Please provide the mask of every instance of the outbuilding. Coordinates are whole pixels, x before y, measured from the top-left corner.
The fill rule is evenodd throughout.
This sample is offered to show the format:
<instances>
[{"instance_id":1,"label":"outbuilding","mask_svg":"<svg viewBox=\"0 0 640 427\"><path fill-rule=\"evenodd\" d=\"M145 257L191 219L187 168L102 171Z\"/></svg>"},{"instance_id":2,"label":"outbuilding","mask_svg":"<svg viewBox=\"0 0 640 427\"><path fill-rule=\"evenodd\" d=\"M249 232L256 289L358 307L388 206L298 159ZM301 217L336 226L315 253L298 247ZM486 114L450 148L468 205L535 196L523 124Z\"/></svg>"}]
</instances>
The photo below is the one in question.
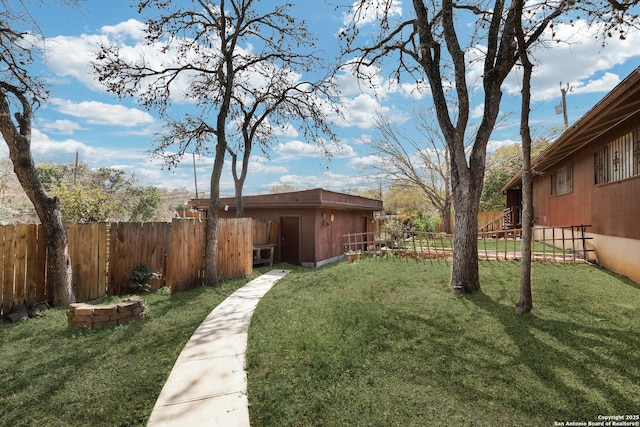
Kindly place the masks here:
<instances>
[{"instance_id":1,"label":"outbuilding","mask_svg":"<svg viewBox=\"0 0 640 427\"><path fill-rule=\"evenodd\" d=\"M321 188L308 190L273 194L243 196L244 216L256 220L271 221L278 224L278 237L275 246L274 256L276 260L306 267L317 267L343 259L345 254L344 235L352 233L364 233L374 231L374 216L383 209L383 202L379 200L325 190ZM220 210L219 214L221 218L232 218L236 216L236 197L220 198ZM191 199L189 205L203 212L205 216L209 206L209 199Z\"/></svg>"}]
</instances>

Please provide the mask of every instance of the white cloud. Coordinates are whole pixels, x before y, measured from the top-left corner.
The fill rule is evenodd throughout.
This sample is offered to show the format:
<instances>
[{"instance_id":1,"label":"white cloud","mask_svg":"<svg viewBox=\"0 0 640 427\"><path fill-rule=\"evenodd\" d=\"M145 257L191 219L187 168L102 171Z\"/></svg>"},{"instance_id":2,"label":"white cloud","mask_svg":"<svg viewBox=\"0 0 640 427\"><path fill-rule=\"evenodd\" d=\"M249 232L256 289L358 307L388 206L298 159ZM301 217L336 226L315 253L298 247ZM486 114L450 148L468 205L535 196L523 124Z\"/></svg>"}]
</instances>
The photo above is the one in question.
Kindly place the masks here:
<instances>
[{"instance_id":1,"label":"white cloud","mask_svg":"<svg viewBox=\"0 0 640 427\"><path fill-rule=\"evenodd\" d=\"M60 113L84 119L87 123L92 124L129 127L152 124L155 120L150 114L139 109L131 108L120 105L110 104L94 101L73 102L73 101L56 98L49 102L57 108Z\"/></svg>"},{"instance_id":2,"label":"white cloud","mask_svg":"<svg viewBox=\"0 0 640 427\"><path fill-rule=\"evenodd\" d=\"M405 83L401 83L399 86L399 93L403 96L407 98L411 98L415 100L421 100L426 97L431 95L431 91L430 87L425 80L421 81Z\"/></svg>"},{"instance_id":3,"label":"white cloud","mask_svg":"<svg viewBox=\"0 0 640 427\"><path fill-rule=\"evenodd\" d=\"M379 155L370 155L354 158L349 161L349 166L350 166L356 169L366 169L379 166L384 162L384 157Z\"/></svg>"},{"instance_id":4,"label":"white cloud","mask_svg":"<svg viewBox=\"0 0 640 427\"><path fill-rule=\"evenodd\" d=\"M130 38L136 41L143 41L145 37L145 24L135 19L130 19L112 26L106 25L101 28L102 33L117 40L125 40L126 38Z\"/></svg>"},{"instance_id":5,"label":"white cloud","mask_svg":"<svg viewBox=\"0 0 640 427\"><path fill-rule=\"evenodd\" d=\"M361 145L366 145L372 143L373 139L371 136L372 135L365 134L363 134L361 135L355 139L355 143Z\"/></svg>"},{"instance_id":6,"label":"white cloud","mask_svg":"<svg viewBox=\"0 0 640 427\"><path fill-rule=\"evenodd\" d=\"M320 188L335 191L342 191L346 189L355 187L360 188L371 188L377 186L376 182L372 182L371 176L355 176L327 171L321 174L315 175L282 175L278 181L265 184L263 188L271 188L277 185L287 184L292 186L297 189Z\"/></svg>"},{"instance_id":7,"label":"white cloud","mask_svg":"<svg viewBox=\"0 0 640 427\"><path fill-rule=\"evenodd\" d=\"M103 90L102 86L95 78L91 71L90 63L95 60L96 53L101 42L107 41L105 38L99 35L89 35L83 34L79 36L58 36L47 39L47 46L45 54L45 62L48 68L60 77L72 77L76 79L86 86L93 90L99 91Z\"/></svg>"},{"instance_id":8,"label":"white cloud","mask_svg":"<svg viewBox=\"0 0 640 427\"><path fill-rule=\"evenodd\" d=\"M76 131L83 130L82 126L76 122L69 120L62 119L64 120L57 120L50 122L45 122L41 124L42 129L46 131L51 131L51 132L63 135L72 135Z\"/></svg>"},{"instance_id":9,"label":"white cloud","mask_svg":"<svg viewBox=\"0 0 640 427\"><path fill-rule=\"evenodd\" d=\"M471 118L475 119L479 119L483 117L484 111L484 103L482 103L472 108L472 109L470 113L471 114Z\"/></svg>"},{"instance_id":10,"label":"white cloud","mask_svg":"<svg viewBox=\"0 0 640 427\"><path fill-rule=\"evenodd\" d=\"M288 168L286 166L282 165L277 161L270 160L264 157L256 157L250 161L249 168L249 172L251 175L260 174L284 174L288 172Z\"/></svg>"},{"instance_id":11,"label":"white cloud","mask_svg":"<svg viewBox=\"0 0 640 427\"><path fill-rule=\"evenodd\" d=\"M580 82L570 86L570 90L577 94L584 93L605 93L609 92L617 85L621 82L621 78L614 73L606 72L602 77L595 79L588 80L585 82Z\"/></svg>"},{"instance_id":12,"label":"white cloud","mask_svg":"<svg viewBox=\"0 0 640 427\"><path fill-rule=\"evenodd\" d=\"M291 123L288 123L281 126L274 127L274 134L278 136L294 137L298 137L299 133Z\"/></svg>"},{"instance_id":13,"label":"white cloud","mask_svg":"<svg viewBox=\"0 0 640 427\"><path fill-rule=\"evenodd\" d=\"M382 76L382 69L377 66L371 66L361 65L357 70L355 65L359 59L354 58L345 65L341 67L341 72L337 73L333 80L342 96L352 96L364 93L372 95L385 96L393 86L388 84ZM358 73L362 78L358 77Z\"/></svg>"},{"instance_id":14,"label":"white cloud","mask_svg":"<svg viewBox=\"0 0 640 427\"><path fill-rule=\"evenodd\" d=\"M357 26L363 26L371 23L378 22L386 16L401 16L402 14L401 2L398 0L375 0L371 1L355 1L348 12L344 13L343 18L343 24L347 26L352 23L356 23Z\"/></svg>"},{"instance_id":15,"label":"white cloud","mask_svg":"<svg viewBox=\"0 0 640 427\"><path fill-rule=\"evenodd\" d=\"M538 46L533 53L535 60L532 94L533 101L545 101L560 97L560 81L564 87L568 81L576 93L608 92L620 81L620 77L610 72L602 74L616 65L623 64L629 60L640 56L640 32L630 32L625 40L613 38L607 40L607 45L602 47L602 38L596 38L598 28L578 20L574 25L564 24L555 25L556 38L563 41L549 43L545 46ZM514 70L505 83L505 88L509 95L519 96L521 88L521 70Z\"/></svg>"},{"instance_id":16,"label":"white cloud","mask_svg":"<svg viewBox=\"0 0 640 427\"><path fill-rule=\"evenodd\" d=\"M91 63L96 61L97 53L101 45L116 44L121 58L130 63L134 63L144 57L147 66L158 68L169 65L175 65L180 61L185 61L201 57L194 54L189 57L179 53L174 45L167 49L165 44L161 42L149 45L144 38L144 24L134 19L130 19L111 26L102 26L100 34L93 35L83 34L76 36L58 36L47 39L46 66L58 76L74 78L93 91L105 92L105 88L97 79L91 68ZM172 100L179 103L189 102L186 97L189 78L188 73L183 73L172 82Z\"/></svg>"},{"instance_id":17,"label":"white cloud","mask_svg":"<svg viewBox=\"0 0 640 427\"><path fill-rule=\"evenodd\" d=\"M344 98L340 101L343 109L344 117L334 119L337 124L342 127L356 127L362 129L370 129L375 127L376 121L379 114L390 115L391 109L382 105L377 98L367 94L361 94L352 98Z\"/></svg>"},{"instance_id":18,"label":"white cloud","mask_svg":"<svg viewBox=\"0 0 640 427\"><path fill-rule=\"evenodd\" d=\"M283 160L290 160L300 158L322 158L326 156L325 149L329 152L332 158L347 158L354 157L356 154L351 146L343 144L328 143L324 148L317 144L306 143L298 140L294 140L279 144L274 148L274 152Z\"/></svg>"},{"instance_id":19,"label":"white cloud","mask_svg":"<svg viewBox=\"0 0 640 427\"><path fill-rule=\"evenodd\" d=\"M75 153L78 153L80 160L90 164L117 163L126 158L128 162L135 160L139 161L147 159L148 155L143 149L137 148L125 148L115 149L112 147L93 147L75 139L55 140L51 138L37 129L33 129L32 134L32 155L36 161L46 161L64 163L71 161L75 158Z\"/></svg>"}]
</instances>

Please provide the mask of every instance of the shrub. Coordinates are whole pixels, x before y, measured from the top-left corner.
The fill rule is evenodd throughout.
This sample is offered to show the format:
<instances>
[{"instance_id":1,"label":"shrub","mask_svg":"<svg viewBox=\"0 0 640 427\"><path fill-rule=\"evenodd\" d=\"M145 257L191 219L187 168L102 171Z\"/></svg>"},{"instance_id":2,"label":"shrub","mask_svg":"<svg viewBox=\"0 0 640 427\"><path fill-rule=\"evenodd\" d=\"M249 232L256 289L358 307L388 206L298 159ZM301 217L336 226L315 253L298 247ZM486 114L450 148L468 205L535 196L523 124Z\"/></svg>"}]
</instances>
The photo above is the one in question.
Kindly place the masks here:
<instances>
[{"instance_id":1,"label":"shrub","mask_svg":"<svg viewBox=\"0 0 640 427\"><path fill-rule=\"evenodd\" d=\"M434 232L438 231L440 223L440 217L436 214L420 212L414 213L414 219L411 225L412 232L413 231Z\"/></svg>"},{"instance_id":2,"label":"shrub","mask_svg":"<svg viewBox=\"0 0 640 427\"><path fill-rule=\"evenodd\" d=\"M157 278L161 277L161 273L156 271L145 265L140 265L135 268L132 271L129 275L129 286L132 291L137 292L149 292L151 287L150 285L150 281Z\"/></svg>"}]
</instances>

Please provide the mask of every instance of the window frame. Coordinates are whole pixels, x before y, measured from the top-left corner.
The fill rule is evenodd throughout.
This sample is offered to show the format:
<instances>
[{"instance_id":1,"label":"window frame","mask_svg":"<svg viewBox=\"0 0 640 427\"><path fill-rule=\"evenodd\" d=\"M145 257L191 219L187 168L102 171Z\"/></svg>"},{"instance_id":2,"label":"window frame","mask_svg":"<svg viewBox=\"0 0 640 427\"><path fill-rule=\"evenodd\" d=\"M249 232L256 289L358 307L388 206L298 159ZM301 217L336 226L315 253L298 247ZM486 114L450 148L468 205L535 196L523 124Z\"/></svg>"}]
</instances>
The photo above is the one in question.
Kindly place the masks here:
<instances>
[{"instance_id":1,"label":"window frame","mask_svg":"<svg viewBox=\"0 0 640 427\"><path fill-rule=\"evenodd\" d=\"M640 127L622 135L607 143L594 153L594 185L598 185L616 182L635 177L640 176Z\"/></svg>"},{"instance_id":2,"label":"window frame","mask_svg":"<svg viewBox=\"0 0 640 427\"><path fill-rule=\"evenodd\" d=\"M556 169L551 175L551 196L559 196L569 194L573 192L573 165L574 164L570 163Z\"/></svg>"}]
</instances>

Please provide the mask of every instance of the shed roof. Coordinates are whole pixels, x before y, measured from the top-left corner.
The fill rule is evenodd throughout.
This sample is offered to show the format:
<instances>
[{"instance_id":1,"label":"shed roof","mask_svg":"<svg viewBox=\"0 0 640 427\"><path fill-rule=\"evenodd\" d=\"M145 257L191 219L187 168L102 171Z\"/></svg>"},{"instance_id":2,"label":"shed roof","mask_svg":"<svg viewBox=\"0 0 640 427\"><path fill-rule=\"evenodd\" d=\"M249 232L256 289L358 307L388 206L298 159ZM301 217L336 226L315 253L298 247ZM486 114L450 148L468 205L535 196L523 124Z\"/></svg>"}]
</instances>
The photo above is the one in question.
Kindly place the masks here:
<instances>
[{"instance_id":1,"label":"shed roof","mask_svg":"<svg viewBox=\"0 0 640 427\"><path fill-rule=\"evenodd\" d=\"M532 169L536 172L541 173L558 163L617 127L622 126L627 122L640 119L640 67L638 67L580 119L566 130L556 141L532 161ZM503 187L503 191L519 187L521 180L521 172L516 175Z\"/></svg>"},{"instance_id":2,"label":"shed roof","mask_svg":"<svg viewBox=\"0 0 640 427\"><path fill-rule=\"evenodd\" d=\"M367 210L379 211L383 210L383 201L347 194L329 191L321 188L291 192L260 195L243 196L244 209L261 208L290 208L295 207L336 209L347 210ZM209 206L209 199L191 199L188 204L200 210L207 210ZM236 204L235 197L225 197L219 199L222 206L227 205L231 208L235 208Z\"/></svg>"}]
</instances>

